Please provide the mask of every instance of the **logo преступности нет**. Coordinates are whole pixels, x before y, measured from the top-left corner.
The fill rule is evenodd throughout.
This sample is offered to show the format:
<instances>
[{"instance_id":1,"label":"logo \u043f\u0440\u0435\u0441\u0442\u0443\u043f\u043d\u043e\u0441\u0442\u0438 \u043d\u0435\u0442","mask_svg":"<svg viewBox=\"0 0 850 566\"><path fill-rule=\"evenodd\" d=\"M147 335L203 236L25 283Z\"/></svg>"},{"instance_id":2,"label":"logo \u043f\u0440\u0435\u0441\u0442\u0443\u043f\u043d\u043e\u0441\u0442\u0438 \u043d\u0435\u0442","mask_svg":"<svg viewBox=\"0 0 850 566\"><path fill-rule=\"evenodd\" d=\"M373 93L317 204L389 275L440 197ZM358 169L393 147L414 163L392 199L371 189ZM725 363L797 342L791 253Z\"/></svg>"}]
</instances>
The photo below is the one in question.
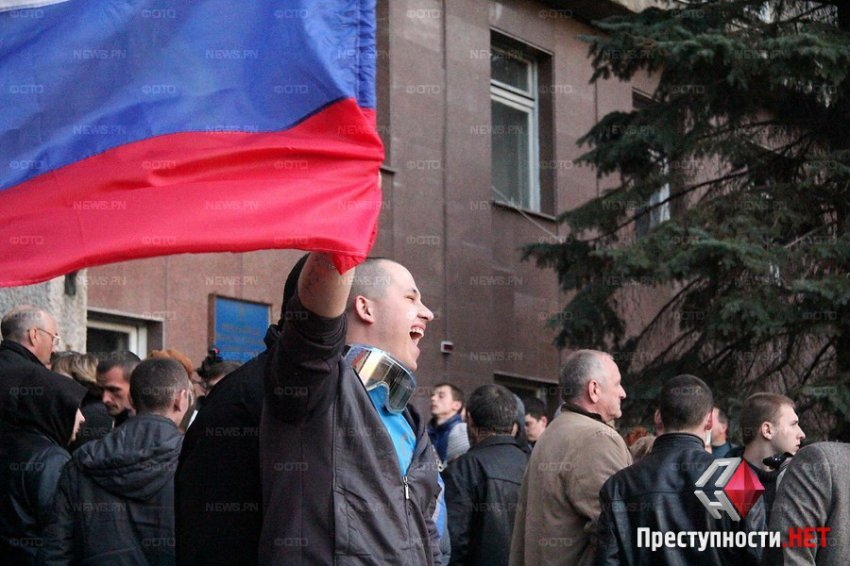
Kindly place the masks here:
<instances>
[{"instance_id":1,"label":"logo \u043f\u0440\u0435\u0441\u0442\u0443\u043f\u043d\u043e\u0441\u0442\u0438 \u043d\u0435\u0442","mask_svg":"<svg viewBox=\"0 0 850 566\"><path fill-rule=\"evenodd\" d=\"M722 518L720 511L725 511L733 521L738 521L744 518L764 492L764 487L755 473L750 469L749 465L741 465L744 461L740 458L722 458L714 461L695 484L698 489L694 492L713 518L718 519ZM714 484L716 501L711 501L702 489L721 468L725 469Z\"/></svg>"}]
</instances>

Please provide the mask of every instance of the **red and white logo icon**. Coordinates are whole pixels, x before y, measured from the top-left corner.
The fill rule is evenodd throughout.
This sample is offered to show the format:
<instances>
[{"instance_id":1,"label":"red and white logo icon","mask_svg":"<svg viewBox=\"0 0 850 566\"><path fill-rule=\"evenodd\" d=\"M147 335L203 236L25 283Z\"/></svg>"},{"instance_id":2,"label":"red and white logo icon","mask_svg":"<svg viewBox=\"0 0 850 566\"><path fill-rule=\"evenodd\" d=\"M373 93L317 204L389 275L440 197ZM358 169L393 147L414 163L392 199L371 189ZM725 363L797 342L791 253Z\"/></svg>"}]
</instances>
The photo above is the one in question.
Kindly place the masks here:
<instances>
[{"instance_id":1,"label":"red and white logo icon","mask_svg":"<svg viewBox=\"0 0 850 566\"><path fill-rule=\"evenodd\" d=\"M745 517L764 492L764 488L757 476L747 464L743 463L741 458L722 458L714 461L710 467L706 470L695 484L697 488L694 493L714 519L722 519L721 510L726 512L733 521L739 521ZM714 476L718 469L725 469L715 483L713 493L716 500L712 501L702 489Z\"/></svg>"}]
</instances>

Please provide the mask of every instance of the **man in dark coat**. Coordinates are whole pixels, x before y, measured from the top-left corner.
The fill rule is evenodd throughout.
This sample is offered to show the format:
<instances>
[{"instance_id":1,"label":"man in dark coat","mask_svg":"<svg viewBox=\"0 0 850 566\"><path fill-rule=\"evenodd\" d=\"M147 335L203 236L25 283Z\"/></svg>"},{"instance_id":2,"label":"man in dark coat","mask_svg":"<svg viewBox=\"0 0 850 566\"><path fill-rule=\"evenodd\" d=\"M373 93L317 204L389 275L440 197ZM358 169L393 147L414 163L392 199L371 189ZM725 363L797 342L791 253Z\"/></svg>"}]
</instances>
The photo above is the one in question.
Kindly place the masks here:
<instances>
[{"instance_id":1,"label":"man in dark coat","mask_svg":"<svg viewBox=\"0 0 850 566\"><path fill-rule=\"evenodd\" d=\"M400 264L387 260L367 260L352 273L340 276L325 254L310 254L299 279L297 295L288 304L293 316L286 320L281 336L270 353L267 366L265 403L261 424L261 454L264 518L260 547L260 564L390 564L431 565L440 558L439 541L433 517L439 494L436 455L426 433L426 421L407 402L416 385L411 373L416 370L420 341L433 314L423 304L412 274ZM389 363L386 353L391 355L391 383L382 380L389 374L368 371L367 363L357 372L351 364L374 357ZM354 360L345 359L346 341L357 354Z\"/></svg>"},{"instance_id":2,"label":"man in dark coat","mask_svg":"<svg viewBox=\"0 0 850 566\"><path fill-rule=\"evenodd\" d=\"M3 340L0 344L0 461L4 463L0 468L0 555L5 564L30 564L41 542L41 533L48 516L61 470L70 457L67 449L84 419L78 409L86 390L70 379L50 371L46 366L59 339L55 319L44 310L28 305L22 305L8 311L0 323Z\"/></svg>"},{"instance_id":3,"label":"man in dark coat","mask_svg":"<svg viewBox=\"0 0 850 566\"><path fill-rule=\"evenodd\" d=\"M182 442L178 425L190 407L191 386L184 367L172 359L148 359L139 364L131 376L130 393L136 414L103 439L93 440L77 450L62 473L50 521L45 531L45 544L39 555L39 564L87 563L103 565L144 564L168 565L176 562L174 547L173 479Z\"/></svg>"},{"instance_id":4,"label":"man in dark coat","mask_svg":"<svg viewBox=\"0 0 850 566\"><path fill-rule=\"evenodd\" d=\"M182 565L251 565L257 562L257 548L262 521L259 458L259 424L263 397L262 374L267 354L264 352L221 380L206 397L203 408L187 430L180 455L175 480L176 544L178 563ZM267 344L276 338L277 332L270 327L266 337Z\"/></svg>"},{"instance_id":5,"label":"man in dark coat","mask_svg":"<svg viewBox=\"0 0 850 566\"><path fill-rule=\"evenodd\" d=\"M7 368L31 364L39 365L45 368L49 366L51 356L60 339L58 334L56 322L50 314L43 310L30 305L21 305L7 312L0 323L0 331L4 340L0 344L0 381L6 374Z\"/></svg>"},{"instance_id":6,"label":"man in dark coat","mask_svg":"<svg viewBox=\"0 0 850 566\"><path fill-rule=\"evenodd\" d=\"M207 396L203 408L186 432L175 478L176 547L178 563L182 565L196 565L249 566L257 563L257 552L262 524L259 449L259 427L263 401L263 374L268 354L266 350L217 383ZM267 348L275 344L286 316L285 306L295 293L298 277L306 260L306 254L296 263L288 277L284 288L282 313L278 324L269 327L264 340Z\"/></svg>"},{"instance_id":7,"label":"man in dark coat","mask_svg":"<svg viewBox=\"0 0 850 566\"><path fill-rule=\"evenodd\" d=\"M448 524L451 537L451 564L464 565L499 566L508 564L511 541L518 497L529 455L518 446L513 436L517 428L515 418L516 405L514 395L504 387L497 385L485 385L476 389L469 398L467 409L468 426L472 447L449 465L445 473Z\"/></svg>"},{"instance_id":8,"label":"man in dark coat","mask_svg":"<svg viewBox=\"0 0 850 566\"><path fill-rule=\"evenodd\" d=\"M429 437L444 467L469 449L469 442L466 424L462 417L462 411L464 404L464 392L454 384L444 382L435 385L432 391L430 402L432 418L429 422L428 429Z\"/></svg>"}]
</instances>

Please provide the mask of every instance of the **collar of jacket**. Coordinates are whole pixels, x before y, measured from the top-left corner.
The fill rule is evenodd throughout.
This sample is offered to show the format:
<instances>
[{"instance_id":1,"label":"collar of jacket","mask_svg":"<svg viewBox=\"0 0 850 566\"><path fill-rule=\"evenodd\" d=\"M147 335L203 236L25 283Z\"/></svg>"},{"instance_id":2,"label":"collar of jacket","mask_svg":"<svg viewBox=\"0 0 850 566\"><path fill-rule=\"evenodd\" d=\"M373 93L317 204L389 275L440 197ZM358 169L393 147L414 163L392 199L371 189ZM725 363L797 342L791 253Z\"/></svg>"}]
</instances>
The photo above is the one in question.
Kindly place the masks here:
<instances>
[{"instance_id":1,"label":"collar of jacket","mask_svg":"<svg viewBox=\"0 0 850 566\"><path fill-rule=\"evenodd\" d=\"M602 418L599 414L588 411L570 402L566 401L563 403L562 410L565 409L591 418L603 423L603 424L607 424Z\"/></svg>"},{"instance_id":2,"label":"collar of jacket","mask_svg":"<svg viewBox=\"0 0 850 566\"><path fill-rule=\"evenodd\" d=\"M0 350L5 349L13 352L26 359L43 367L45 366L35 355L21 344L10 340L3 340L0 344Z\"/></svg>"},{"instance_id":3,"label":"collar of jacket","mask_svg":"<svg viewBox=\"0 0 850 566\"><path fill-rule=\"evenodd\" d=\"M461 413L458 413L440 425L436 425L436 419L433 417L429 425L434 431L441 432L447 430L451 428L456 424L462 421Z\"/></svg>"},{"instance_id":4,"label":"collar of jacket","mask_svg":"<svg viewBox=\"0 0 850 566\"><path fill-rule=\"evenodd\" d=\"M516 439L512 436L508 434L496 434L487 437L470 447L470 450L474 450L490 446L507 444L514 445L521 450L521 449L516 443Z\"/></svg>"},{"instance_id":5,"label":"collar of jacket","mask_svg":"<svg viewBox=\"0 0 850 566\"><path fill-rule=\"evenodd\" d=\"M280 329L277 325L271 324L268 328L264 338L264 343L267 349L271 348L279 339L281 333Z\"/></svg>"},{"instance_id":6,"label":"collar of jacket","mask_svg":"<svg viewBox=\"0 0 850 566\"><path fill-rule=\"evenodd\" d=\"M179 427L169 418L165 416L152 413L137 413L139 414L132 415L128 417L127 422L140 423L150 422L162 424L168 428L172 428L179 430Z\"/></svg>"},{"instance_id":7,"label":"collar of jacket","mask_svg":"<svg viewBox=\"0 0 850 566\"><path fill-rule=\"evenodd\" d=\"M704 440L698 436L690 433L678 432L672 433L665 433L657 437L653 444L651 453L698 448L705 450Z\"/></svg>"},{"instance_id":8,"label":"collar of jacket","mask_svg":"<svg viewBox=\"0 0 850 566\"><path fill-rule=\"evenodd\" d=\"M133 415L129 409L126 409L114 417L114 428L117 428L125 423L129 418L133 416Z\"/></svg>"},{"instance_id":9,"label":"collar of jacket","mask_svg":"<svg viewBox=\"0 0 850 566\"><path fill-rule=\"evenodd\" d=\"M767 471L757 467L745 459L744 459L752 471L757 475L763 486L767 487L768 484L776 482L780 474L783 470L785 466L781 466L779 469Z\"/></svg>"}]
</instances>

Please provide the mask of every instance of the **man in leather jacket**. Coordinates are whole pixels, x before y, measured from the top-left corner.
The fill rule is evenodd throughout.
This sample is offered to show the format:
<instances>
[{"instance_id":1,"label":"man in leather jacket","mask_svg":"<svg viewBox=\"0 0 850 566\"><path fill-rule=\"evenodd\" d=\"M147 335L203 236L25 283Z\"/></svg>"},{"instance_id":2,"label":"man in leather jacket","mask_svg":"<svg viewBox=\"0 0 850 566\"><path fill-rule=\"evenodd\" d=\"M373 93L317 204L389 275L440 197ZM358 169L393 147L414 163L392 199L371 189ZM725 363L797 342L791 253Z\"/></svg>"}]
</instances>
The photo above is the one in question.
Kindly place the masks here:
<instances>
[{"instance_id":1,"label":"man in leather jacket","mask_svg":"<svg viewBox=\"0 0 850 566\"><path fill-rule=\"evenodd\" d=\"M502 386L491 384L479 387L470 396L467 411L472 448L448 465L445 473L446 497L452 547L450 564L473 566L507 566L518 497L529 455L518 446L512 434L516 431L514 394Z\"/></svg>"},{"instance_id":2,"label":"man in leather jacket","mask_svg":"<svg viewBox=\"0 0 850 566\"><path fill-rule=\"evenodd\" d=\"M265 403L260 426L260 451L263 497L263 525L259 554L260 564L433 564L440 558L439 539L433 518L438 496L437 458L426 432L426 422L393 386L370 389L345 357L345 344L381 349L411 372L417 369L418 345L433 314L422 302L421 295L410 272L398 263L382 259L367 260L353 272L340 275L326 254L312 253L304 266L280 336L270 350L265 372Z\"/></svg>"},{"instance_id":3,"label":"man in leather jacket","mask_svg":"<svg viewBox=\"0 0 850 566\"><path fill-rule=\"evenodd\" d=\"M686 548L662 546L655 549L641 542L637 528L647 528L654 532L670 533L744 530L740 522L734 522L725 514L714 520L695 494L696 483L715 460L705 449L705 435L712 427L713 396L708 386L696 376L680 375L666 382L660 393L659 411L665 432L656 439L650 454L637 463L618 472L605 483L600 492L602 511L599 523L596 565L702 565L735 564L739 566L752 563L753 558L743 549L708 547L700 551L698 544Z\"/></svg>"}]
</instances>

